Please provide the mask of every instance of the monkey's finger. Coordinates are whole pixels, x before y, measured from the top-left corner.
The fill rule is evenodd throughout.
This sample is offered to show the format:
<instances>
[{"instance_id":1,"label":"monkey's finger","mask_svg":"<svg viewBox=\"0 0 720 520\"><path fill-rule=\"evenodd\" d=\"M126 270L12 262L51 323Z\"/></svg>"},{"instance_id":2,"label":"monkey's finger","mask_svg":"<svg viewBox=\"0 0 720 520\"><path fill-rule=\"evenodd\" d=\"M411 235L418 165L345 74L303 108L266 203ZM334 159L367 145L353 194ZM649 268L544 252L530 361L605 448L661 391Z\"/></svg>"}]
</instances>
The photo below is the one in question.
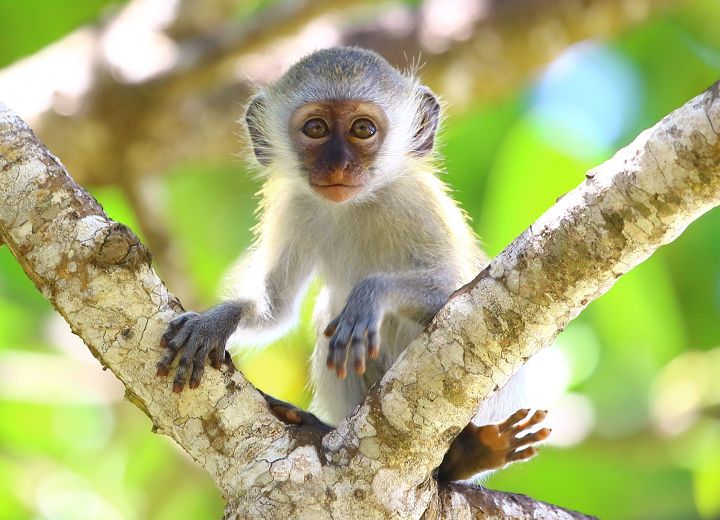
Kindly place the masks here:
<instances>
[{"instance_id":1,"label":"monkey's finger","mask_svg":"<svg viewBox=\"0 0 720 520\"><path fill-rule=\"evenodd\" d=\"M181 393L187 380L187 374L191 367L192 361L195 353L202 348L201 338L199 336L195 331L191 331L187 340L181 356L179 360L175 377L173 381L173 393Z\"/></svg>"},{"instance_id":2,"label":"monkey's finger","mask_svg":"<svg viewBox=\"0 0 720 520\"><path fill-rule=\"evenodd\" d=\"M181 325L174 325L168 324L166 330L162 336L160 342L161 348L167 348L170 342L174 337L177 333Z\"/></svg>"},{"instance_id":3,"label":"monkey's finger","mask_svg":"<svg viewBox=\"0 0 720 520\"><path fill-rule=\"evenodd\" d=\"M288 408L285 413L285 416L288 421L294 424L301 424L302 422L302 418L299 412L299 410L291 408Z\"/></svg>"},{"instance_id":4,"label":"monkey's finger","mask_svg":"<svg viewBox=\"0 0 720 520\"><path fill-rule=\"evenodd\" d=\"M289 403L285 402L265 393L260 390L267 403L270 410L277 418L286 423L299 425L305 422L305 417L310 414L304 414L300 409Z\"/></svg>"},{"instance_id":5,"label":"monkey's finger","mask_svg":"<svg viewBox=\"0 0 720 520\"><path fill-rule=\"evenodd\" d=\"M334 355L332 351L329 351L326 360L326 365L327 369L332 370L335 368L334 359Z\"/></svg>"},{"instance_id":6,"label":"monkey's finger","mask_svg":"<svg viewBox=\"0 0 720 520\"><path fill-rule=\"evenodd\" d=\"M175 334L175 330L168 328L165 333L161 336L160 343L161 348L167 348L170 341L173 338Z\"/></svg>"},{"instance_id":7,"label":"monkey's finger","mask_svg":"<svg viewBox=\"0 0 720 520\"><path fill-rule=\"evenodd\" d=\"M189 389L196 389L200 384L204 372L205 366L205 362L201 363L193 363L193 366L189 382Z\"/></svg>"},{"instance_id":8,"label":"monkey's finger","mask_svg":"<svg viewBox=\"0 0 720 520\"><path fill-rule=\"evenodd\" d=\"M507 462L511 462L521 460L525 460L534 457L537 453L537 449L533 447L529 447L522 450L510 453L507 457Z\"/></svg>"},{"instance_id":9,"label":"monkey's finger","mask_svg":"<svg viewBox=\"0 0 720 520\"><path fill-rule=\"evenodd\" d=\"M334 362L335 370L336 374L339 379L345 379L347 376L347 363L348 359L349 349L347 348L336 350Z\"/></svg>"},{"instance_id":10,"label":"monkey's finger","mask_svg":"<svg viewBox=\"0 0 720 520\"><path fill-rule=\"evenodd\" d=\"M336 374L339 379L345 379L347 375L347 362L349 351L348 347L349 345L349 341L341 348L336 349L334 352L333 364L335 369Z\"/></svg>"},{"instance_id":11,"label":"monkey's finger","mask_svg":"<svg viewBox=\"0 0 720 520\"><path fill-rule=\"evenodd\" d=\"M182 356L178 364L175 376L173 380L173 393L181 393L184 388L185 382L187 377L187 373L189 368L189 363L187 359Z\"/></svg>"},{"instance_id":12,"label":"monkey's finger","mask_svg":"<svg viewBox=\"0 0 720 520\"><path fill-rule=\"evenodd\" d=\"M328 344L328 349L326 361L326 365L328 369L334 369L335 365L334 364L334 354L333 341L332 337L330 341Z\"/></svg>"},{"instance_id":13,"label":"monkey's finger","mask_svg":"<svg viewBox=\"0 0 720 520\"><path fill-rule=\"evenodd\" d=\"M366 337L365 331L361 327L356 327L352 337L352 345L354 369L357 374L364 374L366 367L366 358L367 354Z\"/></svg>"},{"instance_id":14,"label":"monkey's finger","mask_svg":"<svg viewBox=\"0 0 720 520\"><path fill-rule=\"evenodd\" d=\"M511 430L513 426L523 420L529 413L531 409L520 409L514 413L504 421L497 426L501 432Z\"/></svg>"},{"instance_id":15,"label":"monkey's finger","mask_svg":"<svg viewBox=\"0 0 720 520\"><path fill-rule=\"evenodd\" d=\"M377 329L369 329L367 333L368 358L372 359L377 359L379 356L379 335Z\"/></svg>"},{"instance_id":16,"label":"monkey's finger","mask_svg":"<svg viewBox=\"0 0 720 520\"><path fill-rule=\"evenodd\" d=\"M513 426L511 430L513 433L517 433L521 431L526 430L531 427L540 423L546 418L547 414L547 410L537 410L530 418L524 421Z\"/></svg>"},{"instance_id":17,"label":"monkey's finger","mask_svg":"<svg viewBox=\"0 0 720 520\"><path fill-rule=\"evenodd\" d=\"M323 333L326 337L332 337L335 332L340 319L339 315L338 317L337 317L331 321L325 329Z\"/></svg>"},{"instance_id":18,"label":"monkey's finger","mask_svg":"<svg viewBox=\"0 0 720 520\"><path fill-rule=\"evenodd\" d=\"M543 428L537 431L521 437L514 438L511 443L511 448L514 449L521 447L526 446L540 442L548 438L552 430L549 428Z\"/></svg>"},{"instance_id":19,"label":"monkey's finger","mask_svg":"<svg viewBox=\"0 0 720 520\"><path fill-rule=\"evenodd\" d=\"M156 364L157 370L156 375L163 377L168 375L172 364L174 360L186 342L192 331L192 327L183 327L180 331L173 339L168 342L167 347L168 351L162 359Z\"/></svg>"},{"instance_id":20,"label":"monkey's finger","mask_svg":"<svg viewBox=\"0 0 720 520\"><path fill-rule=\"evenodd\" d=\"M227 372L230 374L234 373L237 369L235 365L234 364L232 357L229 351L223 348L224 352L224 356L223 363L227 368Z\"/></svg>"},{"instance_id":21,"label":"monkey's finger","mask_svg":"<svg viewBox=\"0 0 720 520\"><path fill-rule=\"evenodd\" d=\"M189 382L189 386L192 390L199 386L204 370L210 347L209 343L205 342L199 350L195 354L192 361L193 365Z\"/></svg>"},{"instance_id":22,"label":"monkey's finger","mask_svg":"<svg viewBox=\"0 0 720 520\"><path fill-rule=\"evenodd\" d=\"M168 323L167 328L161 339L160 343L163 348L166 348L169 344L169 343L186 322L190 318L198 314L197 313L191 312L187 312L177 316Z\"/></svg>"},{"instance_id":23,"label":"monkey's finger","mask_svg":"<svg viewBox=\"0 0 720 520\"><path fill-rule=\"evenodd\" d=\"M218 370L222 367L225 355L225 350L224 345L216 344L210 351L209 355L210 363L212 367Z\"/></svg>"},{"instance_id":24,"label":"monkey's finger","mask_svg":"<svg viewBox=\"0 0 720 520\"><path fill-rule=\"evenodd\" d=\"M350 342L350 338L344 327L337 330L330 343L330 353L332 356L332 363L335 369L336 374L338 378L343 379L347 376L347 368L346 368Z\"/></svg>"},{"instance_id":25,"label":"monkey's finger","mask_svg":"<svg viewBox=\"0 0 720 520\"><path fill-rule=\"evenodd\" d=\"M164 377L168 375L170 371L170 367L173 361L177 354L177 350L167 352L162 358L156 365L156 376L160 377Z\"/></svg>"},{"instance_id":26,"label":"monkey's finger","mask_svg":"<svg viewBox=\"0 0 720 520\"><path fill-rule=\"evenodd\" d=\"M217 338L213 337L209 337L207 341L209 348L206 357L205 361L215 368L217 368L216 365L218 363L218 359L222 360L224 355L224 349L220 342Z\"/></svg>"},{"instance_id":27,"label":"monkey's finger","mask_svg":"<svg viewBox=\"0 0 720 520\"><path fill-rule=\"evenodd\" d=\"M344 352L341 352L342 355L338 355L338 351L342 351L346 350L350 340L349 333L346 326L340 324L335 330L328 344L328 354L326 362L328 369L334 369L338 370L338 362L344 358Z\"/></svg>"}]
</instances>

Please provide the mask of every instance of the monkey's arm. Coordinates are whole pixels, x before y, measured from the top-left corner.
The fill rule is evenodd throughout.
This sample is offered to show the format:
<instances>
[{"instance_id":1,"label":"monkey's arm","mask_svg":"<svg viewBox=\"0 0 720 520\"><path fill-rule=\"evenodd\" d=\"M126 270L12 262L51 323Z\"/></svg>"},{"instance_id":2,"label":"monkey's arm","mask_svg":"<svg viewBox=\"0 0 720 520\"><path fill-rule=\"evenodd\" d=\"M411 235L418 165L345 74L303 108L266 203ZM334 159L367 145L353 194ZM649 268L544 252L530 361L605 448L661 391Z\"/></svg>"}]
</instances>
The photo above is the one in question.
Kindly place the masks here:
<instances>
[{"instance_id":1,"label":"monkey's arm","mask_svg":"<svg viewBox=\"0 0 720 520\"><path fill-rule=\"evenodd\" d=\"M261 330L279 326L290 321L297 310L299 300L307 281L312 273L312 268L293 247L285 246L279 255L271 255L261 248L254 250L243 263L249 293L247 297L239 297L222 303L202 313L192 312L183 313L171 321L160 342L168 351L157 365L157 376L167 376L174 359L179 356L177 370L173 383L173 392L182 392L190 371L189 385L192 389L199 385L207 359L216 368L220 368L224 360L230 361L225 349L226 342L236 329L246 329ZM270 268L263 273L263 268L269 257L275 256L275 260L270 262Z\"/></svg>"},{"instance_id":2,"label":"monkey's arm","mask_svg":"<svg viewBox=\"0 0 720 520\"><path fill-rule=\"evenodd\" d=\"M375 274L364 279L354 287L343 310L325 329L325 335L331 337L329 345L327 362L328 368L334 368L338 376L342 378L346 376L346 364L351 348L355 371L362 374L365 370L366 357L375 358L379 355L379 331L384 315L389 312L405 317L423 325L428 323L445 303L450 295L456 283L454 278L450 273L440 270L418 270L403 273Z\"/></svg>"}]
</instances>

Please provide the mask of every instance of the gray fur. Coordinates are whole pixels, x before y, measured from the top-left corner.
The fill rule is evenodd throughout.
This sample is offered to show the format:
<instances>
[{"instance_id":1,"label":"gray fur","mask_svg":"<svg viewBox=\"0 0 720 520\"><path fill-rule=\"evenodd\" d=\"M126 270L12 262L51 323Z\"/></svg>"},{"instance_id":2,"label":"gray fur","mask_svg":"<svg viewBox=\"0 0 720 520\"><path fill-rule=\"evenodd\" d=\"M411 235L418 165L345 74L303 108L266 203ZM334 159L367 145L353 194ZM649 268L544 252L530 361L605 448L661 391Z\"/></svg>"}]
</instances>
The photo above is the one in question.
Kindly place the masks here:
<instances>
[{"instance_id":1,"label":"gray fur","mask_svg":"<svg viewBox=\"0 0 720 520\"><path fill-rule=\"evenodd\" d=\"M306 102L330 100L361 99L373 102L387 111L397 96L409 96L413 91L416 83L410 78L403 75L377 54L371 51L354 47L339 47L316 51L297 62L268 90L270 96L277 99L283 99L284 108L290 113ZM297 85L302 85L303 89L298 89Z\"/></svg>"}]
</instances>

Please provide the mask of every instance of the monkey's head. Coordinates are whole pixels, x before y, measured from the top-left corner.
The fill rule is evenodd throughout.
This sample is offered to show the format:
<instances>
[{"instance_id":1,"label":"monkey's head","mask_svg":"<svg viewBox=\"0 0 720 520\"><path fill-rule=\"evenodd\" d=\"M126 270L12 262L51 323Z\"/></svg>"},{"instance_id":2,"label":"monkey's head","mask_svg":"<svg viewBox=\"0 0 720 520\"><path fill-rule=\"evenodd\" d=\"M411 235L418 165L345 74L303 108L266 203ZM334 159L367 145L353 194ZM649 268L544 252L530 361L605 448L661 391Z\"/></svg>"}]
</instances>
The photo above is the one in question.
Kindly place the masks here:
<instances>
[{"instance_id":1,"label":"monkey's head","mask_svg":"<svg viewBox=\"0 0 720 520\"><path fill-rule=\"evenodd\" d=\"M252 98L247 106L245 118L255 157L268 172L289 176L323 198L336 203L365 199L378 189L410 171L409 163L431 155L441 107L432 92L411 77L400 73L379 55L359 48L340 47L316 51L295 64L274 84Z\"/></svg>"}]
</instances>

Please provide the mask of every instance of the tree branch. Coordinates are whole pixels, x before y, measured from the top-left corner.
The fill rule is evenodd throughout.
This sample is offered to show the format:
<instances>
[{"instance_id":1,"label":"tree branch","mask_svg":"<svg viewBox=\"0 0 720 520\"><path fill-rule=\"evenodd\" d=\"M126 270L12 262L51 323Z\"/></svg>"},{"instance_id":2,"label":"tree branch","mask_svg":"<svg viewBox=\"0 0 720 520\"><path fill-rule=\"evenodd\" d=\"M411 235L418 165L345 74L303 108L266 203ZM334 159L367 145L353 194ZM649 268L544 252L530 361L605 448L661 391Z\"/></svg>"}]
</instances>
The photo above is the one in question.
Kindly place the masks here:
<instances>
[{"instance_id":1,"label":"tree branch","mask_svg":"<svg viewBox=\"0 0 720 520\"><path fill-rule=\"evenodd\" d=\"M720 91L718 83L647 131L605 164L591 171L585 183L562 199L504 251L475 280L455 294L424 335L412 343L356 413L323 439L322 450L273 418L260 395L238 372L231 376L209 370L200 389L178 395L171 393L169 382L154 376L154 363L159 357L158 337L179 306L149 266L149 254L127 228L108 219L100 206L69 178L61 163L38 142L27 126L0 103L0 235L37 286L79 334L98 359L126 384L128 398L146 412L160 431L170 435L212 475L228 501L227 517L295 518L300 516L346 518L388 515L410 518L459 517L471 510L477 519L497 515L485 507L494 494L480 496L478 488L456 485L440 488L430 476L453 436L468 422L479 402L504 383L526 358L545 345L592 300L607 290L617 278L649 256L659 246L672 240L693 220L720 202ZM557 509L551 515L578 515Z\"/></svg>"},{"instance_id":2,"label":"tree branch","mask_svg":"<svg viewBox=\"0 0 720 520\"><path fill-rule=\"evenodd\" d=\"M542 519L565 520L590 520L594 517L556 507L519 494L499 492L471 485L452 483L440 487L437 499L428 508L423 516L423 520L427 518L468 518L479 519L496 518L518 520L533 520ZM462 500L457 499L462 496Z\"/></svg>"}]
</instances>

